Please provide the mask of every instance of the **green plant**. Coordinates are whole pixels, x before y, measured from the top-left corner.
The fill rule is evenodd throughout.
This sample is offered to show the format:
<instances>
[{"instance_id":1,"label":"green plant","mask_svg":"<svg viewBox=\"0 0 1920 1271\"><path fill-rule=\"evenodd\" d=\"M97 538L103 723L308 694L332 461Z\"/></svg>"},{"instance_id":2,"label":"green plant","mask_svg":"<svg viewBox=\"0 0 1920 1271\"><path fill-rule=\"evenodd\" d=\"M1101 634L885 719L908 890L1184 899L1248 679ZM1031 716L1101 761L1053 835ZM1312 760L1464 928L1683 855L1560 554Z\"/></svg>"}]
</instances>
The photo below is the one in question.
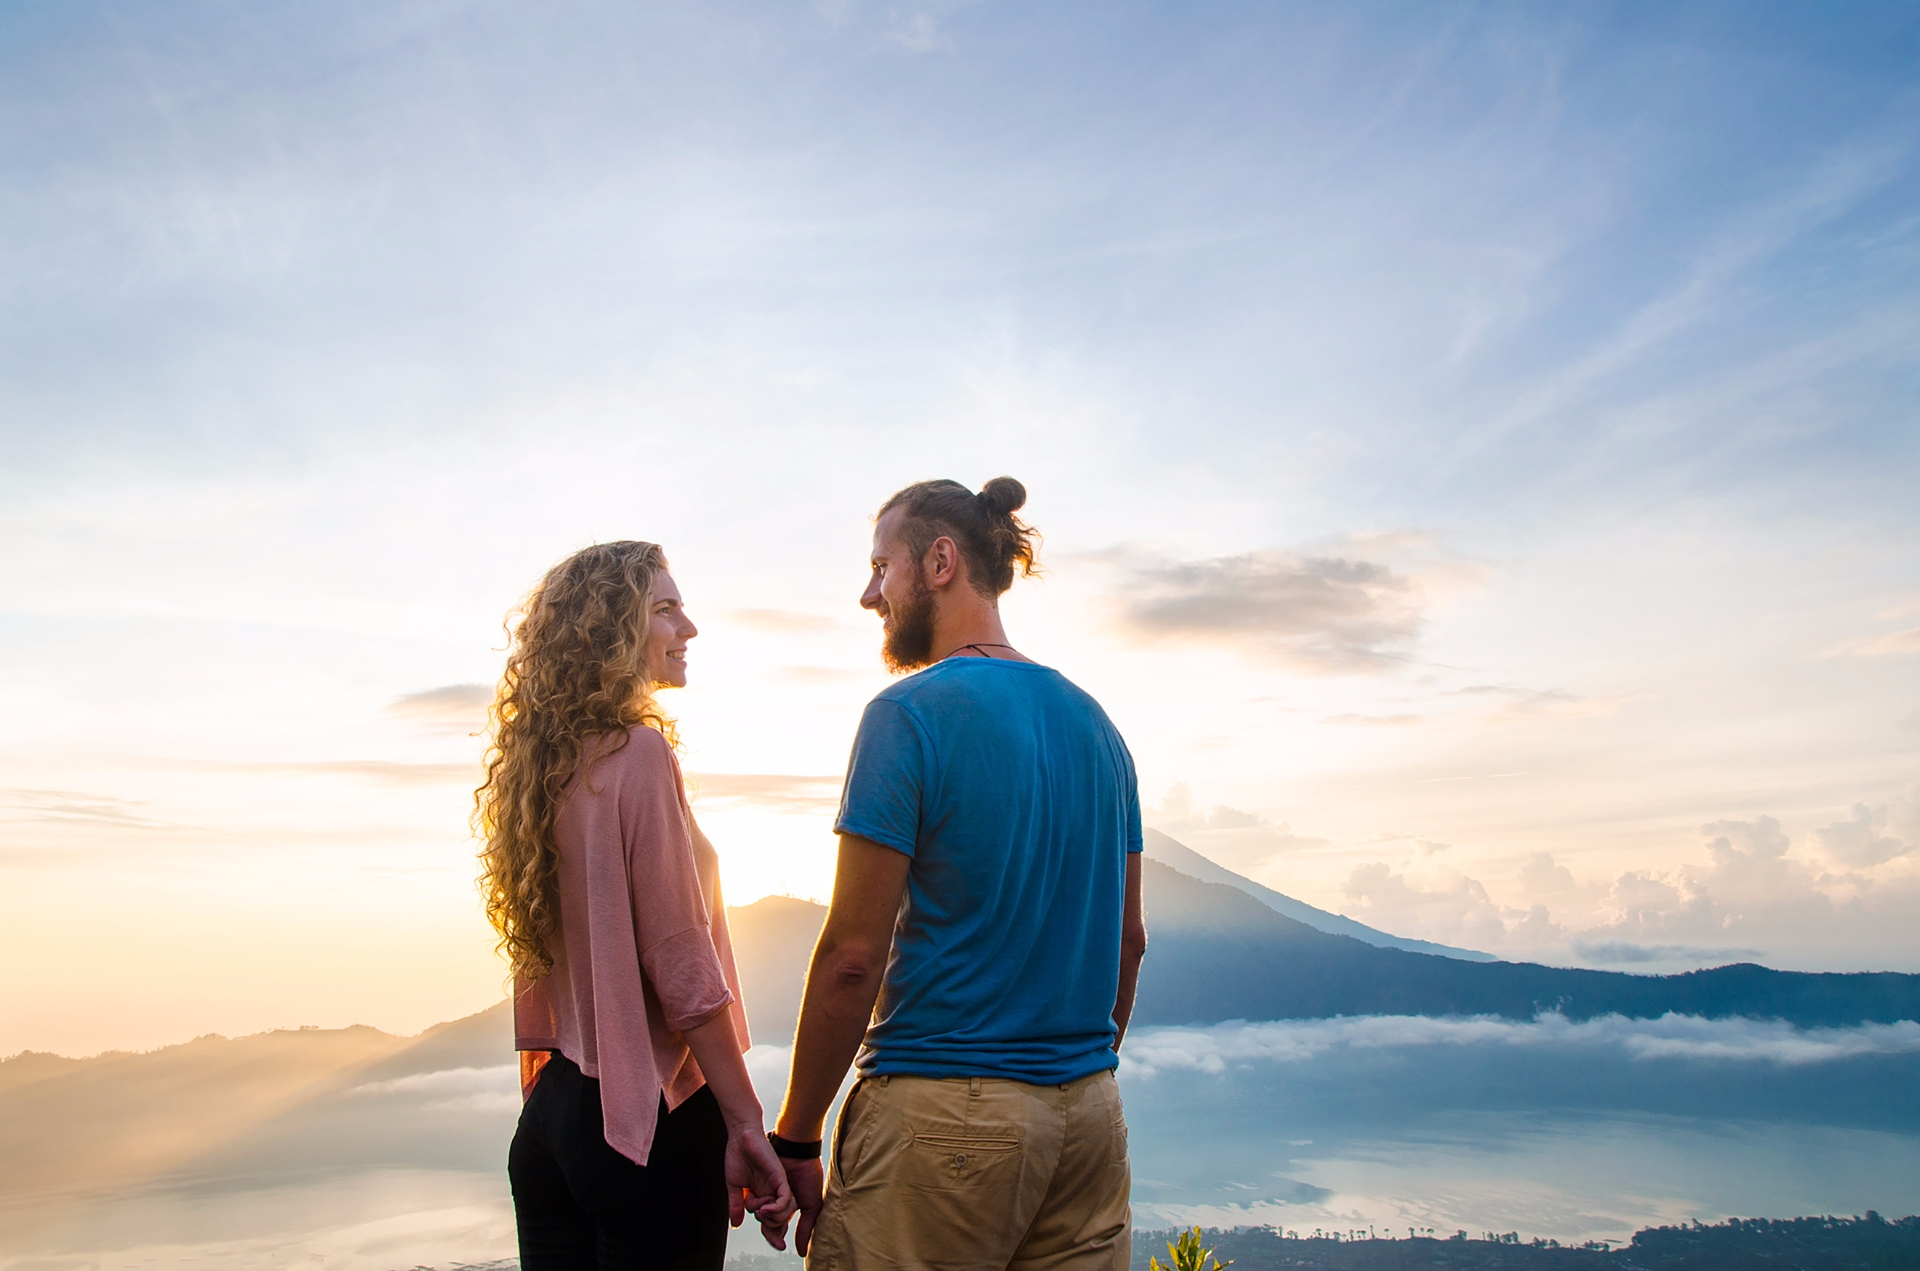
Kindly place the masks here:
<instances>
[{"instance_id":1,"label":"green plant","mask_svg":"<svg viewBox=\"0 0 1920 1271\"><path fill-rule=\"evenodd\" d=\"M1170 1265L1161 1263L1157 1257L1150 1258L1148 1271L1223 1271L1232 1265L1232 1260L1222 1262L1215 1257L1210 1268L1207 1264L1213 1253L1212 1248L1203 1248L1201 1244L1201 1229L1196 1226L1189 1231L1179 1236L1167 1246L1171 1261Z\"/></svg>"}]
</instances>

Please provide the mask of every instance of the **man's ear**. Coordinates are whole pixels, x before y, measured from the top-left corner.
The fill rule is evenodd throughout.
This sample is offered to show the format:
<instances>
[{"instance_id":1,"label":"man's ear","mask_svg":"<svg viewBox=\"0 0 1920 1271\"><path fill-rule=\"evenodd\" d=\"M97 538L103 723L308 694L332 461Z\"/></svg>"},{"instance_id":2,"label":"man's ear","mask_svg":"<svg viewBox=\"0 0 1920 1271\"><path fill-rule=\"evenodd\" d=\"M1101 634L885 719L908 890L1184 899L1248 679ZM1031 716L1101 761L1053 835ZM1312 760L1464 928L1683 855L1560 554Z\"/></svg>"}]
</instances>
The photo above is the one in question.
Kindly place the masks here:
<instances>
[{"instance_id":1,"label":"man's ear","mask_svg":"<svg viewBox=\"0 0 1920 1271\"><path fill-rule=\"evenodd\" d=\"M930 587L941 588L950 584L959 576L961 568L961 555L957 545L951 537L940 536L929 547L923 562L926 581Z\"/></svg>"}]
</instances>

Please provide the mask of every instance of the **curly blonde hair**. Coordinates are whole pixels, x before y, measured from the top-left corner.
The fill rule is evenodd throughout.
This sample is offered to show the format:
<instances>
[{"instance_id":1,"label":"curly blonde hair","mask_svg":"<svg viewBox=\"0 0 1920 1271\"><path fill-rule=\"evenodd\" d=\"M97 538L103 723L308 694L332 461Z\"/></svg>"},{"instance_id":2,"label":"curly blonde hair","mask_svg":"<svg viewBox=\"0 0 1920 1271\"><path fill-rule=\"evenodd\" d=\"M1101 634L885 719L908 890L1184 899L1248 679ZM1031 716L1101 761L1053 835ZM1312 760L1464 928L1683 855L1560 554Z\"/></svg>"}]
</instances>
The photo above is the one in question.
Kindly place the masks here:
<instances>
[{"instance_id":1,"label":"curly blonde hair","mask_svg":"<svg viewBox=\"0 0 1920 1271\"><path fill-rule=\"evenodd\" d=\"M651 726L676 742L672 721L657 708L648 669L649 602L656 582L669 569L661 547L651 542L619 541L586 547L554 566L508 618L509 649L505 669L490 712L490 744L485 763L485 780L475 793L474 827L483 842L479 883L487 916L516 977L541 980L554 966L552 951L559 921L554 823L563 794L589 745L601 737L614 739L599 758L623 748L633 726Z\"/></svg>"}]
</instances>

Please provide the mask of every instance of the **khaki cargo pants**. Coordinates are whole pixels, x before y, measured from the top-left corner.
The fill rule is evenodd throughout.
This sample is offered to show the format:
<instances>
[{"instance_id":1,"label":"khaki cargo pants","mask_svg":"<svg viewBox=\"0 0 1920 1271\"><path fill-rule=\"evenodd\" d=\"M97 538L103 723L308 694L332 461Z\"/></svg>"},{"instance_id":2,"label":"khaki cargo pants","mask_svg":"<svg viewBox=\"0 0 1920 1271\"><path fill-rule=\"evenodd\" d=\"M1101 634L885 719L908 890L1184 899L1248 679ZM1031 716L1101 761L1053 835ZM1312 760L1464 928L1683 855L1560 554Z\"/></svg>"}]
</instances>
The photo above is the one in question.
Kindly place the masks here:
<instances>
[{"instance_id":1,"label":"khaki cargo pants","mask_svg":"<svg viewBox=\"0 0 1920 1271\"><path fill-rule=\"evenodd\" d=\"M1106 1071L1062 1085L1039 1086L1001 1078L864 1077L852 1089L843 1108L828 1176L825 1203L807 1254L807 1271L1002 1271L1125 1271L1130 1261L1131 1227L1126 1128L1115 1077Z\"/></svg>"}]
</instances>

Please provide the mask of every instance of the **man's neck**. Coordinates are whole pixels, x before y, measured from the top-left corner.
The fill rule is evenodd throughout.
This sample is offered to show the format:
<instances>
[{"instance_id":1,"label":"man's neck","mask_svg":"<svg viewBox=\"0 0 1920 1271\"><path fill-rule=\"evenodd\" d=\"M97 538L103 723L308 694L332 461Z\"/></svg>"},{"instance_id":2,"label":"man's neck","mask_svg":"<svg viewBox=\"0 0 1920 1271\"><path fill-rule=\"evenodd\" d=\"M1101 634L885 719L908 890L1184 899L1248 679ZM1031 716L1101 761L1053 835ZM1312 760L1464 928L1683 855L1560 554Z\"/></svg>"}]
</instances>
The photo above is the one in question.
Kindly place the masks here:
<instances>
[{"instance_id":1,"label":"man's neck","mask_svg":"<svg viewBox=\"0 0 1920 1271\"><path fill-rule=\"evenodd\" d=\"M956 614L951 622L936 622L932 661L937 662L951 656L980 656L1003 660L1031 662L1010 644L996 608L982 605L968 607L968 612Z\"/></svg>"}]
</instances>

